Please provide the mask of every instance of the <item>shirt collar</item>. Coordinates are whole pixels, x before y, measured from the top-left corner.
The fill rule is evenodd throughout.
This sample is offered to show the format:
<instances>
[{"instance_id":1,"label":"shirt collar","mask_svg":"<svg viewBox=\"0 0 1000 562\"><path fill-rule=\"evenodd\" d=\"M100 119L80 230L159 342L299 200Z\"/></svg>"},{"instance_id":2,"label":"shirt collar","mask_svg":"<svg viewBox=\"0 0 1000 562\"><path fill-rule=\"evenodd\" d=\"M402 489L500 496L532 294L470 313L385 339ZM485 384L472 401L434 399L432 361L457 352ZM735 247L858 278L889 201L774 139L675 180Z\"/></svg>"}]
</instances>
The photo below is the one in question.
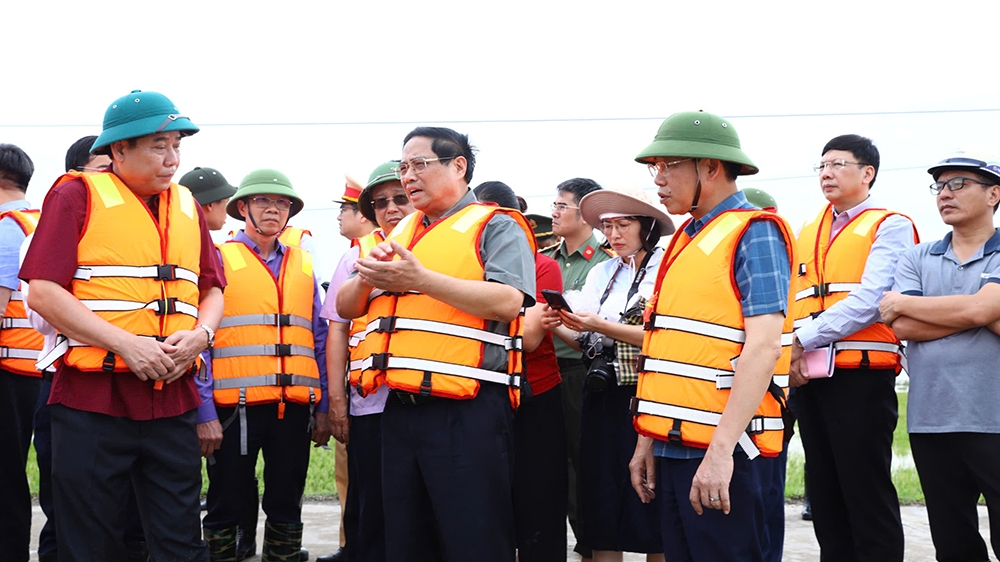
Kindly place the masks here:
<instances>
[{"instance_id":1,"label":"shirt collar","mask_svg":"<svg viewBox=\"0 0 1000 562\"><path fill-rule=\"evenodd\" d=\"M930 254L935 255L943 255L951 248L952 232L948 232L944 238L934 243L930 250ZM983 256L989 255L1000 250L1000 229L997 229L988 241L983 245Z\"/></svg>"},{"instance_id":2,"label":"shirt collar","mask_svg":"<svg viewBox=\"0 0 1000 562\"><path fill-rule=\"evenodd\" d=\"M1 205L0 206L0 212L11 210L25 210L30 208L29 202L25 199L20 199L18 200L10 201Z\"/></svg>"},{"instance_id":3,"label":"shirt collar","mask_svg":"<svg viewBox=\"0 0 1000 562\"><path fill-rule=\"evenodd\" d=\"M846 214L848 221L852 220L864 211L875 207L870 196L852 208L846 210L839 213L837 212L832 204L830 206L834 219L842 215Z\"/></svg>"},{"instance_id":4,"label":"shirt collar","mask_svg":"<svg viewBox=\"0 0 1000 562\"><path fill-rule=\"evenodd\" d=\"M693 238L707 224L717 216L723 212L734 209L757 209L749 203L742 191L738 191L725 199L702 217L691 221L684 230L688 237Z\"/></svg>"},{"instance_id":5,"label":"shirt collar","mask_svg":"<svg viewBox=\"0 0 1000 562\"><path fill-rule=\"evenodd\" d=\"M260 254L260 250L257 244L245 234L244 230L240 229L232 239L236 241L242 242L252 249L255 253ZM284 255L285 251L285 245L276 239L275 242L275 251L273 255Z\"/></svg>"},{"instance_id":6,"label":"shirt collar","mask_svg":"<svg viewBox=\"0 0 1000 562\"><path fill-rule=\"evenodd\" d=\"M562 241L559 247L559 251L564 257L568 258L575 254L579 254L589 261L600 246L600 242L592 231L590 238L572 253L568 253L565 240Z\"/></svg>"}]
</instances>

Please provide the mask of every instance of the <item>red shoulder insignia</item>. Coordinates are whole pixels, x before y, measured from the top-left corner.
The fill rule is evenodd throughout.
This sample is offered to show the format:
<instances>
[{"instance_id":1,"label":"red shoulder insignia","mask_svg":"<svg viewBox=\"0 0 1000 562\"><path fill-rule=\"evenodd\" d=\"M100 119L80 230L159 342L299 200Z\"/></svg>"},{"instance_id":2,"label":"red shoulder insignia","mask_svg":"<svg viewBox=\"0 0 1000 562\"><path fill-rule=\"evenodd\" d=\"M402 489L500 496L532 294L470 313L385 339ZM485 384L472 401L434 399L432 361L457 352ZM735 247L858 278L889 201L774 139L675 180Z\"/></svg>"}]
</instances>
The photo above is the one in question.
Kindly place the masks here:
<instances>
[{"instance_id":1,"label":"red shoulder insignia","mask_svg":"<svg viewBox=\"0 0 1000 562\"><path fill-rule=\"evenodd\" d=\"M595 250L593 246L588 245L584 250L582 254L588 261L591 259L595 252Z\"/></svg>"}]
</instances>

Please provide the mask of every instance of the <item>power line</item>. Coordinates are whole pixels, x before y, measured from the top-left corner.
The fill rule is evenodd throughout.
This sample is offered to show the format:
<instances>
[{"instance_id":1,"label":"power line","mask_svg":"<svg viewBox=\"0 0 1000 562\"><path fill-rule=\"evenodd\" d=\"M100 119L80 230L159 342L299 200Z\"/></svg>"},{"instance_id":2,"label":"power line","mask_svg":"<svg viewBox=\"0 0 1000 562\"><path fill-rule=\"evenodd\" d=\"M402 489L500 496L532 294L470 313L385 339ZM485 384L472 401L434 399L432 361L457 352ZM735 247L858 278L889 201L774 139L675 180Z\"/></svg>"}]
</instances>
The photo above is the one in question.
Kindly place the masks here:
<instances>
[{"instance_id":1,"label":"power line","mask_svg":"<svg viewBox=\"0 0 1000 562\"><path fill-rule=\"evenodd\" d=\"M663 121L665 116L655 117L603 117L581 118L493 119L468 119L464 120L444 119L440 120L434 119L399 121L362 121L278 122L228 123L202 123L199 127L315 127L348 126L405 125L421 125L429 123L458 125L487 123L496 124L569 123L650 121ZM990 113L1000 112L1000 108L981 108L977 109L952 109L930 110L851 112L776 114L724 115L728 119L765 119L885 116ZM34 123L20 124L4 123L0 127L23 128L73 128L94 127L94 123L86 124L52 124Z\"/></svg>"}]
</instances>

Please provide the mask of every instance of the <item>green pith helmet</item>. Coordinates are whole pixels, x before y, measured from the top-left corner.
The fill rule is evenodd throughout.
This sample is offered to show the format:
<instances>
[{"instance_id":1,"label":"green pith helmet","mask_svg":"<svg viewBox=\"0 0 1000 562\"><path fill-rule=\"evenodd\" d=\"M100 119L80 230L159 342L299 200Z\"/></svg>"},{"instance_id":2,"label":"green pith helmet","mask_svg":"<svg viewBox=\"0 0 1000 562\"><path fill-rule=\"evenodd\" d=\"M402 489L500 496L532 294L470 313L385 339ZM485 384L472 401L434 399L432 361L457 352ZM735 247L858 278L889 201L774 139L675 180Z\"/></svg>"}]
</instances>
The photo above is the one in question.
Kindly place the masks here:
<instances>
[{"instance_id":1,"label":"green pith helmet","mask_svg":"<svg viewBox=\"0 0 1000 562\"><path fill-rule=\"evenodd\" d=\"M756 188L744 188L742 191L749 202L756 207L765 210L770 210L777 211L777 204L773 197L766 192Z\"/></svg>"},{"instance_id":2,"label":"green pith helmet","mask_svg":"<svg viewBox=\"0 0 1000 562\"><path fill-rule=\"evenodd\" d=\"M286 197L292 201L289 218L293 217L301 211L304 205L301 199L294 190L290 181L287 176L273 169L262 169L250 172L241 182L239 188L228 204L226 209L228 215L238 220L246 220L238 213L237 202L243 198L258 195L277 195Z\"/></svg>"},{"instance_id":3,"label":"green pith helmet","mask_svg":"<svg viewBox=\"0 0 1000 562\"><path fill-rule=\"evenodd\" d=\"M213 168L197 167L185 174L178 183L188 188L200 205L205 205L228 198L232 197L238 189L231 186L222 174Z\"/></svg>"},{"instance_id":4,"label":"green pith helmet","mask_svg":"<svg viewBox=\"0 0 1000 562\"><path fill-rule=\"evenodd\" d=\"M110 144L118 141L141 137L160 132L180 131L182 136L189 136L198 132L199 128L186 117L180 115L175 105L164 95L154 92L144 92L135 89L130 94L120 97L109 106L104 117L102 133L95 141L90 151L95 154L110 154Z\"/></svg>"},{"instance_id":5,"label":"green pith helmet","mask_svg":"<svg viewBox=\"0 0 1000 562\"><path fill-rule=\"evenodd\" d=\"M363 216L373 223L376 223L376 218L372 201L374 188L377 186L390 181L400 181L396 178L394 170L399 164L399 160L392 160L379 165L370 175L367 185L358 197L358 206Z\"/></svg>"},{"instance_id":6,"label":"green pith helmet","mask_svg":"<svg viewBox=\"0 0 1000 562\"><path fill-rule=\"evenodd\" d=\"M755 175L759 170L742 150L738 135L734 127L724 119L714 114L698 111L677 113L666 119L661 125L652 143L648 146L634 159L639 162L645 163L656 157L706 158L741 164L739 175Z\"/></svg>"}]
</instances>

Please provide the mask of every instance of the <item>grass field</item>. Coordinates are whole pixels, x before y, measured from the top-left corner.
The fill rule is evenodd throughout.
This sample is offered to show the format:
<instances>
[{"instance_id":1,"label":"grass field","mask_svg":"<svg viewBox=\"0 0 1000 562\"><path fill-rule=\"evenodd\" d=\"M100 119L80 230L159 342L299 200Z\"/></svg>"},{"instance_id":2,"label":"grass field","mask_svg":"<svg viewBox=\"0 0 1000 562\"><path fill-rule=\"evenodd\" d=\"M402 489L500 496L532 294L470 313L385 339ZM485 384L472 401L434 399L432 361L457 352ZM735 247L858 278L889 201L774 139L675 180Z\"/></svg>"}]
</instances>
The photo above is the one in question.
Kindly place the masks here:
<instances>
[{"instance_id":1,"label":"grass field","mask_svg":"<svg viewBox=\"0 0 1000 562\"><path fill-rule=\"evenodd\" d=\"M309 499L336 498L336 490L334 468L334 453L332 449L315 448L311 449L310 463L305 492ZM893 477L901 504L921 503L924 499L917 475L912 463L904 460L893 471ZM786 488L786 498L802 498L804 486L803 468L804 459L799 446L797 451L793 448L788 461ZM899 419L894 436L893 445L894 456L909 459L910 450L908 436L906 432L906 394L902 392L899 396ZM29 453L27 472L32 495L36 495L38 488L38 471L33 447ZM263 468L263 459L258 457L257 476L262 478ZM208 480L203 467L203 494L207 490Z\"/></svg>"}]
</instances>

